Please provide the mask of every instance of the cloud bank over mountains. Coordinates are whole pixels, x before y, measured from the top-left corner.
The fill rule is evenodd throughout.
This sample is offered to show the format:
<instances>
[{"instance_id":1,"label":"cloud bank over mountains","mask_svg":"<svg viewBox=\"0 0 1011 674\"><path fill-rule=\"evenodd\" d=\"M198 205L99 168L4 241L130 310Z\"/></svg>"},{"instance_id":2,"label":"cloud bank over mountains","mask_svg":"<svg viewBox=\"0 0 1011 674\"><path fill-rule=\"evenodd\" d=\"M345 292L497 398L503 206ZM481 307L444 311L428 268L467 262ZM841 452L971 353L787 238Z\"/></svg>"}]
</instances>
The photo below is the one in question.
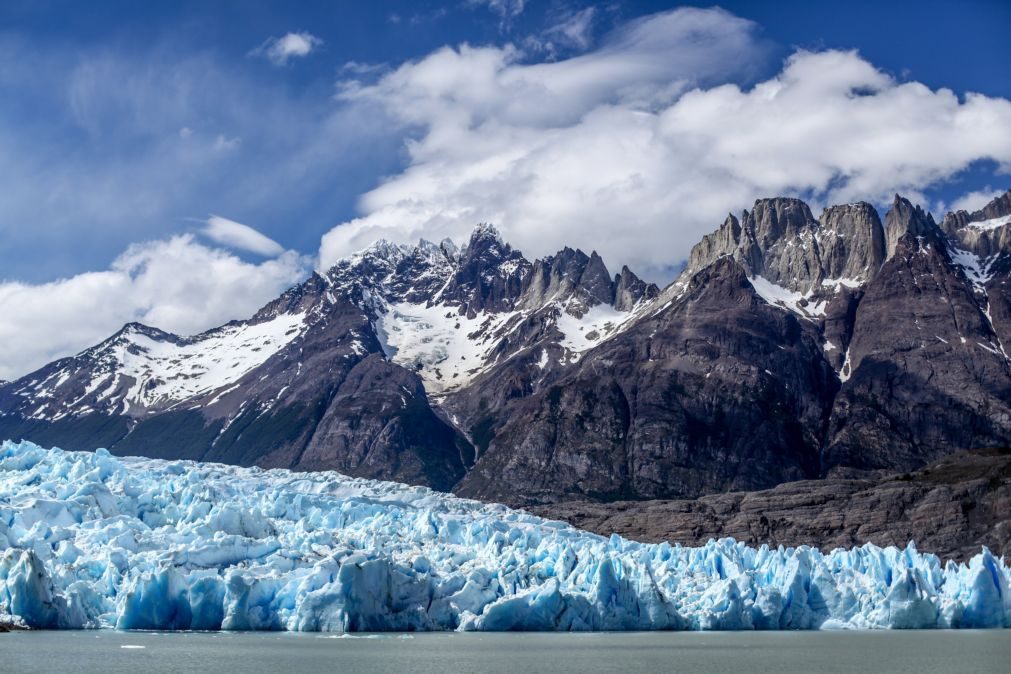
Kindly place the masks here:
<instances>
[{"instance_id":1,"label":"cloud bank over mountains","mask_svg":"<svg viewBox=\"0 0 1011 674\"><path fill-rule=\"evenodd\" d=\"M883 203L896 191L921 201L926 187L952 178L975 162L989 160L1011 171L1011 103L1003 99L931 89L919 83L898 81L852 51L794 52L776 76L748 87L726 82L747 78L746 65L760 61L763 48L754 24L719 10L684 9L639 20L605 38L599 49L564 61L529 64L515 47L444 48L369 83L345 82L341 97L378 104L414 134L408 144L409 167L361 198L362 216L336 227L322 238L320 267L380 237L401 241L464 237L476 221L495 222L512 243L532 255L550 254L566 243L600 251L606 258L663 277L665 267L684 259L692 245L726 215L761 196L798 195L822 204L862 200Z\"/></svg>"},{"instance_id":2,"label":"cloud bank over mountains","mask_svg":"<svg viewBox=\"0 0 1011 674\"><path fill-rule=\"evenodd\" d=\"M104 162L94 167L0 128L0 172L12 177L0 205L12 222L53 221L71 231L80 216L101 217L109 236L127 237L137 221L218 212L194 232L167 228L124 251L105 269L46 283L0 282L0 379L20 375L55 357L75 353L134 319L179 333L196 332L249 313L309 272L382 237L399 242L450 237L461 241L479 221L494 222L510 242L534 258L570 245L600 252L612 267L625 264L657 281L669 280L694 243L732 211L749 206L757 196L798 195L817 205L865 199L882 204L896 191L917 200L979 162L991 162L1002 175L1011 173L1011 101L970 93L963 96L893 77L853 51L795 51L771 78L766 67L773 52L757 24L717 9L679 9L633 20L591 41L591 11L560 31L577 55L543 62L544 46L513 38L515 44L447 46L400 65L336 67L336 92L295 95L252 80L206 53L171 62L156 59L139 67L105 53L82 61L60 80L51 104L69 107L68 135L102 142ZM277 210L348 184L360 185L359 216L328 229L310 260L236 220L277 221ZM283 71L255 59L241 59L280 77L321 44L309 33L290 33L254 49ZM0 87L28 82L27 74L12 67L0 72ZM31 129L16 102L6 112L9 128ZM56 233L47 244L56 256L77 253ZM989 189L967 194L952 206L979 206ZM524 3L491 3L504 20ZM19 46L0 39L0 56L16 54ZM15 228L0 233L13 246L23 235ZM400 149L400 159L369 164ZM220 207L222 203L243 204L243 213ZM36 67L57 73L49 59Z\"/></svg>"}]
</instances>

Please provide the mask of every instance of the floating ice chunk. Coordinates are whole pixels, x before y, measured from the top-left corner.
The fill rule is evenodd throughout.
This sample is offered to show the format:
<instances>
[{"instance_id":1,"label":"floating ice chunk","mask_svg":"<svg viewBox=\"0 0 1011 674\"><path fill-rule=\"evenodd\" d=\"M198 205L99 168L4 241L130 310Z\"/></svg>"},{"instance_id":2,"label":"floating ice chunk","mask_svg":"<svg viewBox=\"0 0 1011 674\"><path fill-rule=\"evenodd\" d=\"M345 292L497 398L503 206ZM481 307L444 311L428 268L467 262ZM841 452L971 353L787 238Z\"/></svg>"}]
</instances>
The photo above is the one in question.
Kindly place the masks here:
<instances>
[{"instance_id":1,"label":"floating ice chunk","mask_svg":"<svg viewBox=\"0 0 1011 674\"><path fill-rule=\"evenodd\" d=\"M871 545L825 553L813 548L752 548L727 538L698 548L635 543L616 536L606 538L497 505L464 500L422 488L346 477L333 472L307 473L131 458L117 459L105 451L76 453L5 441L0 447L0 621L47 628L80 628L323 631L753 629L1011 627L1011 570L985 549L966 565L946 564L912 547L884 549Z\"/></svg>"}]
</instances>

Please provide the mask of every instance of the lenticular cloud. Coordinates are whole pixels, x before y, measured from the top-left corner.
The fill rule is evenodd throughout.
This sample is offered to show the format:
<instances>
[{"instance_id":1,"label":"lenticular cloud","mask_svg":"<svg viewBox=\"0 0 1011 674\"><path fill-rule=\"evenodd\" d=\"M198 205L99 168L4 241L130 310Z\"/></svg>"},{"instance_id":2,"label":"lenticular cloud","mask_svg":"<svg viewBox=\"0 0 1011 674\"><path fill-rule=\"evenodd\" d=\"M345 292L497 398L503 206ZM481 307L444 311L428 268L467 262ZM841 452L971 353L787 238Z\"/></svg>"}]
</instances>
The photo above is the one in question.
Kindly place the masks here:
<instances>
[{"instance_id":1,"label":"lenticular cloud","mask_svg":"<svg viewBox=\"0 0 1011 674\"><path fill-rule=\"evenodd\" d=\"M33 444L5 442L0 448L0 616L32 627L150 629L353 631L414 630L579 630L1001 627L1011 625L1010 570L985 549L967 565L941 564L934 555L872 545L824 553L812 548L754 549L725 538L700 548L635 543L616 536L605 538L500 506L460 499L424 488L349 478L332 472L308 474L111 456L108 452L78 453L43 449Z\"/></svg>"}]
</instances>

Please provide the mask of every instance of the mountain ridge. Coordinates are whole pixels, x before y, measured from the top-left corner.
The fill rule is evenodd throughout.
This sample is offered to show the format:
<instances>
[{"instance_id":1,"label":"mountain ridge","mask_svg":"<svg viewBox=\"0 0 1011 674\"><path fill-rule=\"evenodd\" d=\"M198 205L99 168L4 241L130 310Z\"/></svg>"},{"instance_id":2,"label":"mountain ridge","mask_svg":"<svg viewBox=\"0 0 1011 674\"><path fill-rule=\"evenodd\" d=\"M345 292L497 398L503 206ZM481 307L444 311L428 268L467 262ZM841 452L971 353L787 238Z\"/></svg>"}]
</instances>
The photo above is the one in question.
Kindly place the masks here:
<instances>
[{"instance_id":1,"label":"mountain ridge","mask_svg":"<svg viewBox=\"0 0 1011 674\"><path fill-rule=\"evenodd\" d=\"M1011 341L1011 295L1002 285L1011 271L1011 191L974 213L951 212L940 222L897 194L884 218L868 203L830 206L816 219L803 201L787 198L762 199L706 236L691 251L684 271L664 289L643 281L626 267L612 276L599 254L568 248L533 262L511 247L491 224L478 225L465 245L420 241L414 247L379 241L283 293L251 316L186 338L133 322L94 347L0 386L0 435L80 449L108 446L112 451L306 470L333 469L364 477L402 480L516 506L588 499L599 501L695 497L732 490L768 489L787 481L917 469L956 451L1011 445L1011 367L1003 346Z\"/></svg>"}]
</instances>

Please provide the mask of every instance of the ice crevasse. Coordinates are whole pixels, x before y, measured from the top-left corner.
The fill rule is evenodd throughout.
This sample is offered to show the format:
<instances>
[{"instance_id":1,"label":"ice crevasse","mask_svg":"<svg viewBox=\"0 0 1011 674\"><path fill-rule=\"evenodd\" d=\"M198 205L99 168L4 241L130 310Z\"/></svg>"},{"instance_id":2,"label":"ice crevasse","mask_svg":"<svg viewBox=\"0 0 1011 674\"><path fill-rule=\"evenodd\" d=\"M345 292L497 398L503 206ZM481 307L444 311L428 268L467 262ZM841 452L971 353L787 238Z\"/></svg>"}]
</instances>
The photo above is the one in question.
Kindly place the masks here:
<instances>
[{"instance_id":1,"label":"ice crevasse","mask_svg":"<svg viewBox=\"0 0 1011 674\"><path fill-rule=\"evenodd\" d=\"M726 538L695 548L610 539L502 506L461 499L424 488L351 478L333 472L301 473L188 462L114 457L107 452L67 452L7 441L0 445L0 617L37 628L354 631L417 630L582 630L1011 627L1008 566L984 549L967 564L941 563L934 555L873 545L822 552L813 548L753 548Z\"/></svg>"}]
</instances>

